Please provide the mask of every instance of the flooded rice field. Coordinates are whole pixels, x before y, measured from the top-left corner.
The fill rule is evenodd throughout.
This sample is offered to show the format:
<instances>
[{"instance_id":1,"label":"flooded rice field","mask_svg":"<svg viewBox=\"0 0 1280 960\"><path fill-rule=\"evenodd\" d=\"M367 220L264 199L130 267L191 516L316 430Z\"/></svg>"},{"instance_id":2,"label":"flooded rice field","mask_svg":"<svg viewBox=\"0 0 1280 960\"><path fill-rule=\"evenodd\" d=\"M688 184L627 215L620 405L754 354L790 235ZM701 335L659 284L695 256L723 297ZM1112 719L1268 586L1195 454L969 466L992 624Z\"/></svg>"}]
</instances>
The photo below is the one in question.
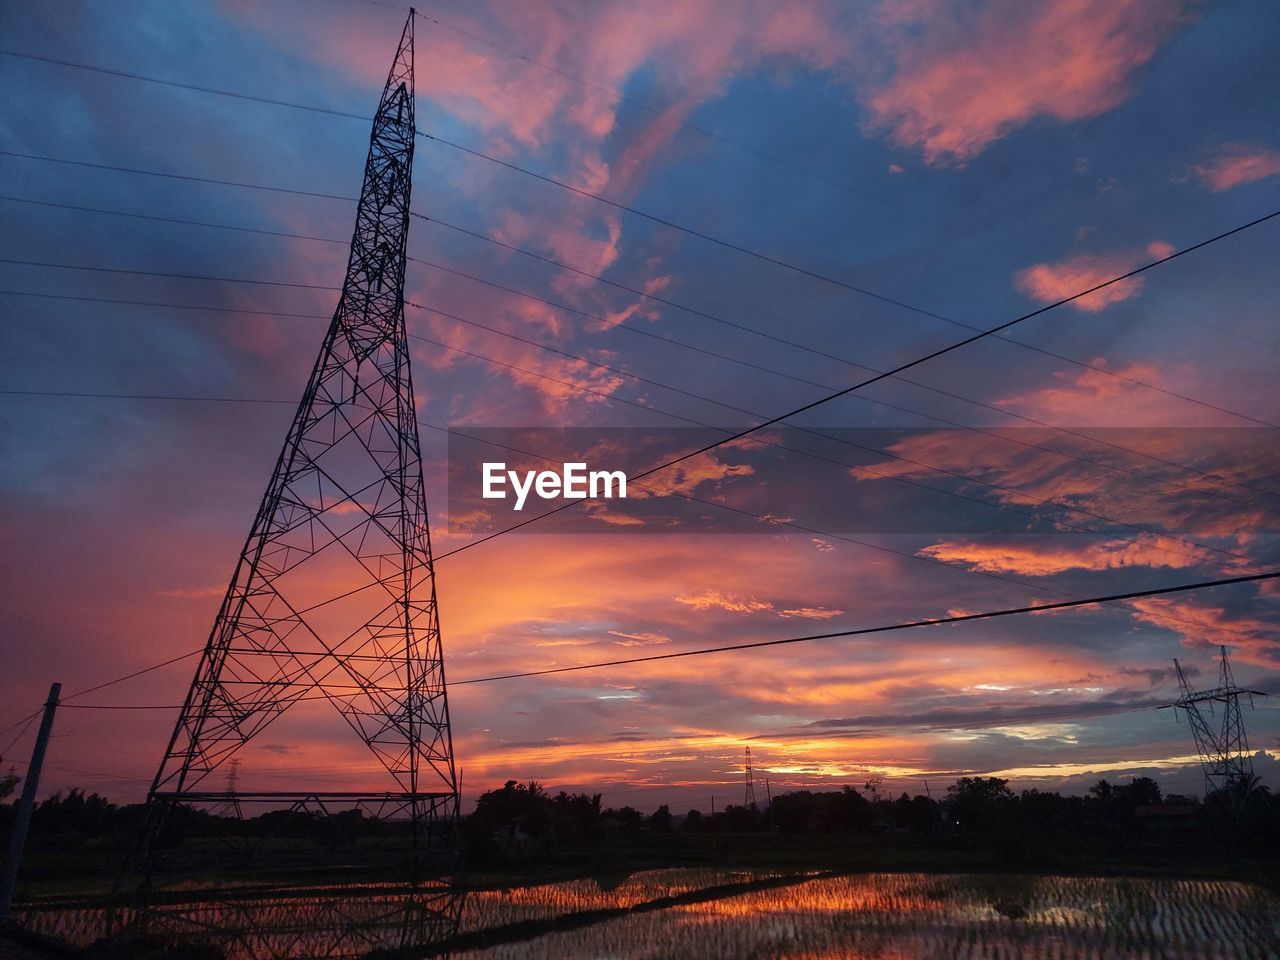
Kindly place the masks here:
<instances>
[{"instance_id":1,"label":"flooded rice field","mask_svg":"<svg viewBox=\"0 0 1280 960\"><path fill-rule=\"evenodd\" d=\"M1260 888L1235 882L970 875L874 874L844 876L753 873L698 869L676 869L461 894L445 888L347 887L262 896L229 897L158 906L141 918L148 935L175 942L211 944L234 960L360 957L382 950L405 956L447 956L461 960L530 960L577 957L622 960L689 958L695 960L859 958L893 960L1110 960L1211 960L1280 958L1280 900ZM82 908L27 911L23 921L29 928L82 945L101 937L109 921L102 910Z\"/></svg>"}]
</instances>

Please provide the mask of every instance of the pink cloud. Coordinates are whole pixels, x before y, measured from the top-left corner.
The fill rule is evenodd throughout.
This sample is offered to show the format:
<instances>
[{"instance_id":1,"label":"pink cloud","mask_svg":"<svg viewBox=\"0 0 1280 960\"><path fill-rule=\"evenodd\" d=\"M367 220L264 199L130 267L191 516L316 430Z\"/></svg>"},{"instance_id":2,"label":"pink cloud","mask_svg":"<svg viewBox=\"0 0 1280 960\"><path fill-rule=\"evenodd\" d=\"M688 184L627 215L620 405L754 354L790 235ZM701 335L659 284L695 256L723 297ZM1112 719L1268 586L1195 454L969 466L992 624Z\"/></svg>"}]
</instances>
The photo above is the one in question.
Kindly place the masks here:
<instances>
[{"instance_id":1,"label":"pink cloud","mask_svg":"<svg viewBox=\"0 0 1280 960\"><path fill-rule=\"evenodd\" d=\"M1049 0L1037 3L990 3L977 10L967 5L917 4L913 15L899 11L880 19L900 34L894 45L896 73L872 90L867 100L871 128L886 131L897 144L920 150L928 163L964 162L1016 128L1042 116L1067 123L1096 116L1121 104L1130 93L1134 71L1148 62L1182 19L1180 3L1154 5L1135 0Z\"/></svg>"},{"instance_id":2,"label":"pink cloud","mask_svg":"<svg viewBox=\"0 0 1280 960\"><path fill-rule=\"evenodd\" d=\"M997 406L1039 419L1076 426L1237 426L1239 421L1229 416L1189 403L1178 402L1165 393L1147 388L1144 384L1195 395L1220 395L1221 385L1210 385L1200 392L1194 385L1201 379L1190 365L1168 368L1141 361L1112 364L1099 356L1092 360L1089 368L1058 371L1049 385L997 400Z\"/></svg>"},{"instance_id":3,"label":"pink cloud","mask_svg":"<svg viewBox=\"0 0 1280 960\"><path fill-rule=\"evenodd\" d=\"M1204 163L1191 166L1190 171L1214 192L1222 192L1244 184L1253 182L1280 174L1280 152L1263 147L1240 143L1229 143L1219 147L1213 157Z\"/></svg>"},{"instance_id":4,"label":"pink cloud","mask_svg":"<svg viewBox=\"0 0 1280 960\"><path fill-rule=\"evenodd\" d=\"M1056 263L1038 263L1015 274L1015 286L1040 303L1053 303L1075 295L1131 271L1146 259L1162 259L1174 252L1174 247L1162 241L1153 241L1140 253L1133 251L1115 251L1104 254L1081 254ZM1144 286L1144 279L1140 276L1120 281L1072 301L1071 307L1082 312L1097 313L1109 306L1136 297Z\"/></svg>"}]
</instances>

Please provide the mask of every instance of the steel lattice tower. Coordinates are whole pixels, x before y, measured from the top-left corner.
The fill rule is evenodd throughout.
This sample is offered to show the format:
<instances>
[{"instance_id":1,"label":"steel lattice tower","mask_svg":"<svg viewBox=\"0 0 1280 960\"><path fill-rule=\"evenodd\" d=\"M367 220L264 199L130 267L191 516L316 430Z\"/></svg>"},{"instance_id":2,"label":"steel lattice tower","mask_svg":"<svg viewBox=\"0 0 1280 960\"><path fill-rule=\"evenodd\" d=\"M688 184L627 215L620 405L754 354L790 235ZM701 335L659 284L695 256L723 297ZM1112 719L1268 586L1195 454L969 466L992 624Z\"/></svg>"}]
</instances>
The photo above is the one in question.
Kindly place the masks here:
<instances>
[{"instance_id":1,"label":"steel lattice tower","mask_svg":"<svg viewBox=\"0 0 1280 960\"><path fill-rule=\"evenodd\" d=\"M1229 791L1249 788L1252 784L1253 768L1240 703L1241 696L1250 697L1261 692L1241 688L1236 685L1229 661L1226 646L1221 646L1218 687L1204 691L1194 692L1178 660L1174 659L1180 694L1179 699L1166 707L1185 712L1202 762L1206 794L1219 790ZM1214 703L1221 704L1222 718L1216 730L1201 710L1201 705L1208 705L1211 717Z\"/></svg>"},{"instance_id":2,"label":"steel lattice tower","mask_svg":"<svg viewBox=\"0 0 1280 960\"><path fill-rule=\"evenodd\" d=\"M413 12L409 14L374 120L346 274L340 299L148 796L147 863L169 810L176 805L235 803L325 811L339 807L411 822L417 852L451 853L458 798L419 441L403 307L414 137ZM210 787L211 775L288 710L303 699L326 699L376 757L387 776L387 789L378 791L318 790L238 792L233 798Z\"/></svg>"},{"instance_id":3,"label":"steel lattice tower","mask_svg":"<svg viewBox=\"0 0 1280 960\"><path fill-rule=\"evenodd\" d=\"M745 752L744 775L745 786L744 795L744 806L748 809L754 809L757 805L753 777L753 767L750 747L746 745Z\"/></svg>"}]
</instances>

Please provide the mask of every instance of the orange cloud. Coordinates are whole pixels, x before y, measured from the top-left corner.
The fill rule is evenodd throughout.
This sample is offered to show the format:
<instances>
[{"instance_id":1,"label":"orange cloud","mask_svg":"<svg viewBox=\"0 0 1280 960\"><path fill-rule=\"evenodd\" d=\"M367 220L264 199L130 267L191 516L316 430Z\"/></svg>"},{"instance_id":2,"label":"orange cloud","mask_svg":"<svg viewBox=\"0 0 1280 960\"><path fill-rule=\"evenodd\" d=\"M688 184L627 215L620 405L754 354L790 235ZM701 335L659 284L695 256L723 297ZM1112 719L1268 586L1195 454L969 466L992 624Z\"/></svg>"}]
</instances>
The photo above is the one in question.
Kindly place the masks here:
<instances>
[{"instance_id":1,"label":"orange cloud","mask_svg":"<svg viewBox=\"0 0 1280 960\"><path fill-rule=\"evenodd\" d=\"M1240 143L1229 143L1219 147L1214 157L1204 163L1192 166L1189 171L1214 192L1222 192L1238 186L1280 174L1280 152L1263 147Z\"/></svg>"},{"instance_id":2,"label":"orange cloud","mask_svg":"<svg viewBox=\"0 0 1280 960\"><path fill-rule=\"evenodd\" d=\"M1131 542L1121 541L1099 542L1083 546L1071 542L1038 540L1026 543L946 542L925 547L919 554L944 562L965 565L969 570L1025 576L1047 576L1073 570L1111 570L1132 567L1168 568L1177 569L1191 567L1213 559L1213 555L1207 551L1195 551L1179 541L1166 537L1143 535Z\"/></svg>"},{"instance_id":3,"label":"orange cloud","mask_svg":"<svg viewBox=\"0 0 1280 960\"><path fill-rule=\"evenodd\" d=\"M725 594L715 590L707 590L698 593L676 596L676 601L698 610L715 609L741 613L759 612L773 609L773 604L753 597L746 597Z\"/></svg>"},{"instance_id":4,"label":"orange cloud","mask_svg":"<svg viewBox=\"0 0 1280 960\"><path fill-rule=\"evenodd\" d=\"M1020 290L1041 303L1055 303L1129 272L1141 264L1141 256L1132 251L1117 251L1105 254L1083 254L1055 263L1039 263L1020 271L1015 277L1015 285ZM1119 281L1070 302L1073 309L1096 314L1108 306L1136 297L1143 288L1144 278L1140 276ZM1151 260L1169 256L1175 249L1160 240L1147 245L1145 253Z\"/></svg>"},{"instance_id":5,"label":"orange cloud","mask_svg":"<svg viewBox=\"0 0 1280 960\"><path fill-rule=\"evenodd\" d=\"M676 596L675 601L698 610L718 609L736 613L750 613L773 611L781 618L793 618L819 620L829 620L844 614L845 610L820 606L805 606L790 608L777 608L774 603L747 596L728 594L715 590L707 590L702 592Z\"/></svg>"},{"instance_id":6,"label":"orange cloud","mask_svg":"<svg viewBox=\"0 0 1280 960\"><path fill-rule=\"evenodd\" d=\"M779 610L779 614L783 617L822 620L829 620L844 614L845 610L821 607L805 607Z\"/></svg>"},{"instance_id":7,"label":"orange cloud","mask_svg":"<svg viewBox=\"0 0 1280 960\"><path fill-rule=\"evenodd\" d=\"M1157 597L1134 600L1130 604L1135 610L1134 619L1173 631L1181 637L1184 645L1193 648L1214 648L1223 643L1233 648L1233 656L1246 662L1274 669L1280 667L1280 635L1275 622L1231 613L1221 606L1197 605L1185 601Z\"/></svg>"},{"instance_id":8,"label":"orange cloud","mask_svg":"<svg viewBox=\"0 0 1280 960\"><path fill-rule=\"evenodd\" d=\"M918 4L913 17L898 10L881 16L902 32L896 46L897 73L869 95L870 127L886 131L900 145L921 150L928 163L965 162L1011 131L1041 116L1065 122L1094 117L1119 105L1130 93L1134 71L1147 62L1182 19L1180 3L1152 5L1138 0L1049 0L1037 3L991 3L978 10L968 5Z\"/></svg>"},{"instance_id":9,"label":"orange cloud","mask_svg":"<svg viewBox=\"0 0 1280 960\"><path fill-rule=\"evenodd\" d=\"M634 497L682 495L693 495L703 483L717 484L728 479L753 475L756 469L750 464L727 464L720 460L713 451L692 458L644 479L643 484L637 484L634 492L629 490L629 495Z\"/></svg>"},{"instance_id":10,"label":"orange cloud","mask_svg":"<svg viewBox=\"0 0 1280 960\"><path fill-rule=\"evenodd\" d=\"M630 646L660 644L670 643L670 637L664 634L649 632L630 633L617 630L611 630L607 632L612 636L620 638L619 643L624 646Z\"/></svg>"},{"instance_id":11,"label":"orange cloud","mask_svg":"<svg viewBox=\"0 0 1280 960\"><path fill-rule=\"evenodd\" d=\"M1081 434L1063 434L1024 428L974 431L938 430L911 434L886 447L895 459L873 465L877 478L902 478L937 483L939 471L962 476L985 486L972 489L995 502L1026 512L1042 513L1050 505L1060 506L1063 529L1097 529L1098 521L1123 521L1122 536L1131 537L1145 527L1152 532L1194 531L1195 536L1228 536L1236 538L1238 550L1249 547L1248 532L1275 529L1274 502L1254 497L1240 487L1262 483L1278 469L1272 442L1264 431L1152 429L1145 426L1125 429L1106 428ZM997 403L1025 411L1043 420L1075 424L1105 423L1118 412L1157 424L1172 417L1145 389L1087 370L1069 387L1049 387ZM1201 556L1194 545L1171 537L1152 542L1149 547ZM1160 383L1156 370L1130 367L1129 371ZM861 470L851 473L862 482L874 482ZM1178 466L1187 463L1199 473Z\"/></svg>"}]
</instances>

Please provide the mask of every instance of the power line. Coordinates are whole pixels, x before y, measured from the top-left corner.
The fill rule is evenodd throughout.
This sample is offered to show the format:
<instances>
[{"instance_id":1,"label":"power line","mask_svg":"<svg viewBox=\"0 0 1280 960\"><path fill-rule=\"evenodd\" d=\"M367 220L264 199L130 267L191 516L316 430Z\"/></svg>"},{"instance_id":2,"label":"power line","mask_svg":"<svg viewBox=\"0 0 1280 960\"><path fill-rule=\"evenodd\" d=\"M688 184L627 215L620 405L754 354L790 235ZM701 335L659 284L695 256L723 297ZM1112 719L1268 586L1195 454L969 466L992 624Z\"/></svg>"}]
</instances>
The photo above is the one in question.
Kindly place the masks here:
<instances>
[{"instance_id":1,"label":"power line","mask_svg":"<svg viewBox=\"0 0 1280 960\"><path fill-rule=\"evenodd\" d=\"M1027 614L1041 613L1070 608L1199 590L1235 584L1280 578L1280 570L1271 572L1107 595L931 619L902 622L884 625L779 639L727 645L539 670L450 681L454 685L475 684L596 669L814 641L899 631L910 629Z\"/></svg>"},{"instance_id":2,"label":"power line","mask_svg":"<svg viewBox=\"0 0 1280 960\"><path fill-rule=\"evenodd\" d=\"M821 536L914 560L930 563L944 568L1012 584L1031 590L1045 589L1060 596L1074 598L1074 594L1054 588L1041 588L1018 579L984 570L960 568L941 560L809 526L794 521L771 518L740 508L673 490L670 494L682 499L780 526L786 526L807 534ZM98 394L63 392L37 392L36 395L62 396L71 398L102 399L200 401L290 404L288 400L236 398L213 398L178 395L134 394ZM418 426L449 434L455 434L480 443L550 462L550 457L420 420ZM325 605L344 599L370 587L364 585L297 612L303 614ZM1165 618L1198 626L1199 622L1167 612ZM1243 632L1227 627L1218 627L1219 631L1244 638ZM639 487L646 487L645 483L632 481ZM25 391L7 391L21 396Z\"/></svg>"},{"instance_id":3,"label":"power line","mask_svg":"<svg viewBox=\"0 0 1280 960\"><path fill-rule=\"evenodd\" d=\"M348 119L357 120L368 123L371 119L364 115L315 105L244 93L190 83L147 76L131 72L80 63L63 59L23 52L0 49L0 56L5 56L128 79L268 105L284 107Z\"/></svg>"},{"instance_id":4,"label":"power line","mask_svg":"<svg viewBox=\"0 0 1280 960\"><path fill-rule=\"evenodd\" d=\"M1034 317L1145 272L1154 267L1208 246L1280 215L1278 210L1140 266L1124 274L1112 278L964 339L955 342L838 391L670 460L638 475L633 479L640 479L675 465L827 403L904 371L923 364ZM528 525L585 501L574 500L554 509L534 516L437 556L437 560L476 546L503 534Z\"/></svg>"},{"instance_id":5,"label":"power line","mask_svg":"<svg viewBox=\"0 0 1280 960\"><path fill-rule=\"evenodd\" d=\"M118 684L190 658L203 652L204 647L187 652L164 661L79 691L61 699L60 704Z\"/></svg>"},{"instance_id":6,"label":"power line","mask_svg":"<svg viewBox=\"0 0 1280 960\"><path fill-rule=\"evenodd\" d=\"M1094 602L1101 602L1097 599L1090 601L1073 601L1068 603L1029 608L1025 608L1019 611L1003 611L980 615L970 615L963 617L953 619L971 619L988 616L999 616L1017 612L1036 612L1040 610L1053 609L1063 606L1071 606L1077 603ZM1267 574L1263 575L1259 575L1252 577L1235 578L1234 580L1218 581L1209 582L1199 585L1202 586L1210 586L1219 585L1225 583L1241 582L1245 580L1262 579L1269 577L1280 575L1280 574ZM202 90L205 92L211 92L231 96L238 96L244 99L257 100L263 102L277 102L275 101L267 101L262 98L245 96L218 90L214 90L209 88L201 88L188 85L190 89L195 89ZM1110 599L1124 599L1131 596L1142 596L1149 595L1152 593L1158 593L1171 592L1177 590L1181 590L1192 589L1192 587L1184 586L1185 587L1169 588L1158 591L1150 591L1139 594L1125 595L1116 595L1118 596ZM815 639L819 639L823 636L837 636L841 634L831 634L827 635L820 635L812 637L796 638L792 638L791 640L779 641L773 641L769 643L799 642L800 640ZM135 79L149 79L151 78L139 77L137 75L121 73L117 73L117 75L128 77ZM820 403L826 402L826 400L822 400L801 409L809 409ZM928 623L943 622L951 622L949 621L925 621L915 625L924 625ZM352 116L347 114L342 114L336 111L321 111L323 112L334 113L335 115L346 116ZM898 625L897 627L887 628L870 628L868 629L899 629L907 625ZM984 331L980 333L980 337L988 335L995 332L994 330L990 331ZM705 452L703 451L698 451L694 454L690 454L680 458L681 460L686 459L690 456L696 455L697 452ZM764 426L769 425L766 423L753 428L752 431L757 430ZM464 681L462 682L486 682L482 679L478 680ZM848 390L842 391L840 395L847 393L851 390L857 388L849 388ZM785 266L790 266L780 261L773 261ZM572 668L565 668L568 669L586 669L585 665L584 667ZM687 652L684 654L679 655L692 655L694 652ZM654 658L647 658L650 659L663 659L666 657L656 657ZM965 342L971 342L979 337L977 337ZM803 268L790 267L793 269L798 269L803 270ZM867 293L870 296L877 296L879 295ZM782 418L777 418L772 422L776 422ZM755 256L764 256L759 254L751 254ZM947 350L954 349L955 347L948 347ZM715 444L717 446L728 440ZM858 290L855 292L861 292L865 293L867 292ZM701 652L714 652L716 651L703 651ZM744 251L743 252L751 253L751 251ZM548 672L559 672L557 671L545 671ZM788 414L784 416L790 416L793 414ZM105 686L109 684L104 684L100 686ZM816 273L811 275L818 276ZM500 678L490 678L493 679L502 679ZM50 61L54 63L59 61ZM318 108L309 108L313 110ZM834 283L839 281L830 281ZM833 397L826 399L835 399ZM732 440L737 438L728 438ZM668 466L672 464L668 464L663 466ZM767 644L758 644L762 646ZM115 683L120 681L111 681ZM954 346L962 345L961 343ZM940 355L938 354L934 354L933 356ZM681 230L685 228L677 228ZM857 289L851 287L849 289ZM951 323L955 321L947 321ZM943 353L947 351L939 351ZM920 363L924 361L916 361ZM672 461L676 463L680 461ZM96 690L100 688L92 688ZM486 158L492 160L493 158ZM661 467L655 469L662 469ZM494 162L500 162L499 160ZM1066 300L1061 302L1067 302ZM729 649L728 647L723 649ZM181 657L176 659L182 659ZM121 679L127 679L126 677ZM673 654L672 656L677 656ZM293 106L297 105L290 105Z\"/></svg>"},{"instance_id":7,"label":"power line","mask_svg":"<svg viewBox=\"0 0 1280 960\"><path fill-rule=\"evenodd\" d=\"M1219 235L1211 240L1204 241L1192 247L1179 251L1135 269L1124 275L1101 283L1087 290L1049 305L1038 310L1006 323L987 330L981 330L974 336L958 342L937 351L925 357L901 366L892 371L887 372L879 375L852 387L839 391L825 398L813 402L781 416L766 421L737 434L723 439L705 447L682 456L681 457L654 468L651 472L667 468L692 457L708 451L725 443L735 440L768 426L815 407L836 398L847 394L860 387L865 386L921 363L942 355L967 344L994 334L1024 320L1037 315L1055 307L1072 301L1080 297L1104 288L1112 284L1139 274L1153 266L1167 261L1205 245L1216 240L1221 239L1248 227L1253 226L1270 219L1275 216L1280 215L1280 210L1243 226ZM715 242L723 243L742 252L763 258L787 267L808 273L821 279L826 279L832 282L839 283L843 282L808 271L804 268L796 267L783 261L777 261L764 255L756 253L745 248L739 248L734 245L700 233L696 231L690 231L697 235L702 236ZM458 552L469 548L503 533L531 523L573 505L573 503L569 503L557 509L531 518L505 530L500 531L463 546L452 552ZM278 281L249 281L274 285L291 286L300 286L314 288L317 285L291 284ZM12 262L23 262L30 265L65 268L68 265L42 263L26 261L9 261ZM472 151L467 151L505 165L525 172L529 172L500 160ZM251 99L263 102L279 103L290 106L294 106L294 104L289 104L282 101L276 101L265 98L251 97L245 96L241 99ZM225 279L223 278L217 278L203 277L191 275L173 274L163 274L188 279ZM236 95L210 88L196 87L188 85L192 89L198 89L204 92L209 92L230 95ZM90 267L85 269L98 270L102 270L108 272L136 272L134 271L126 271L113 268L100 268ZM568 185L563 185L568 189L594 197L597 196ZM133 74L117 74L123 76L127 76L133 79L138 79L149 80L154 78L141 77ZM873 296L880 296L851 286L848 288L857 292L861 292ZM651 219L655 219L659 222L670 223L659 218L655 218L640 211L632 211L638 213L643 216L650 216ZM71 66L82 66L84 65L72 64L66 61L57 61L51 60L49 61ZM559 184L560 182L550 178L546 178L536 174L531 175ZM621 206L612 201L602 198L596 197L604 202L617 206ZM1205 405L1229 413L1235 413L1209 404ZM679 229L687 229L675 224L668 224ZM1254 419L1241 414L1235 414L1245 419ZM1269 426L1274 426L1263 421L1254 421ZM332 113L335 111L322 110L322 112L328 112ZM433 139L430 135L424 134L422 135ZM440 557L449 556L447 552ZM648 475L648 472L640 476L642 477ZM620 208L630 210L631 208L622 207ZM938 317L940 319L946 320L948 318ZM890 300L886 302L892 302L896 303L898 302ZM168 81L155 81L160 82L168 83ZM184 86L181 84L175 84L173 85ZM1059 358L1068 360L1070 358ZM37 59L47 59L45 58L34 58ZM97 69L95 68L85 68L88 69Z\"/></svg>"},{"instance_id":8,"label":"power line","mask_svg":"<svg viewBox=\"0 0 1280 960\"><path fill-rule=\"evenodd\" d=\"M451 685L490 684L497 681L575 672L667 660L801 643L817 640L830 640L935 626L1053 611L1172 594L1275 579L1280 576L1279 570L1215 580L1204 580L1177 585L1067 600L951 616L835 631L741 644L729 644L669 653L577 664L571 667L560 667L451 681ZM204 652L201 648L79 692L65 699L73 699L161 668ZM174 709L173 705L86 704L86 709Z\"/></svg>"},{"instance_id":9,"label":"power line","mask_svg":"<svg viewBox=\"0 0 1280 960\"><path fill-rule=\"evenodd\" d=\"M1068 596L1065 592L1051 588L1044 588L1010 577L983 570L966 570L935 558L896 549L883 545L787 520L771 518L740 508L677 491L671 491L672 496L779 526L786 526L807 534L820 536L892 554L905 559L927 562L946 569L1005 582L1031 590L1043 590ZM61 391L32 391L0 389L0 395L51 397L78 399L103 399L276 404L291 405L292 401L280 399L195 396L190 395L126 393L100 393ZM522 449L419 420L419 426L464 438L549 462L551 458ZM319 606L336 601L368 588L362 587L322 602ZM475 354L468 354L495 363L503 362ZM427 340L447 349L458 350L445 344ZM537 376L541 375L523 368L515 368ZM555 380L567 386L574 386L571 382ZM636 482L636 486L647 488L643 482ZM298 613L310 612L315 607L310 607Z\"/></svg>"},{"instance_id":10,"label":"power line","mask_svg":"<svg viewBox=\"0 0 1280 960\"><path fill-rule=\"evenodd\" d=\"M69 701L115 685L184 660L203 652L203 647L167 660L79 691L59 699L59 706ZM43 706L27 716L6 728L0 734L4 733L26 722L29 726L31 719L40 714Z\"/></svg>"},{"instance_id":11,"label":"power line","mask_svg":"<svg viewBox=\"0 0 1280 960\"><path fill-rule=\"evenodd\" d=\"M418 130L416 136L432 141L579 195L724 248L914 313L987 336L991 333L978 327L814 270L683 225L664 217L630 206L563 181L455 142L441 136ZM12 51L0 50L0 54L136 80L272 105L307 110L351 119L368 120L356 114L262 96L244 94L203 86ZM1156 386L1098 365L1081 361L1023 342L1000 337L1001 341L1101 374L1159 391L1175 398L1199 405L1264 426L1280 428L1271 423Z\"/></svg>"},{"instance_id":12,"label":"power line","mask_svg":"<svg viewBox=\"0 0 1280 960\"><path fill-rule=\"evenodd\" d=\"M257 184L248 182L158 171L83 160L79 160L8 150L0 150L0 156L8 156L23 159L140 175L223 186L350 202L356 202L357 198L351 196Z\"/></svg>"},{"instance_id":13,"label":"power line","mask_svg":"<svg viewBox=\"0 0 1280 960\"><path fill-rule=\"evenodd\" d=\"M1052 309L1137 275L1149 269L1269 220L1280 215L1280 210L1267 215L1191 246L1174 252L1162 258L1150 262L1127 273L1104 282L992 328L938 350L926 356L878 374L853 386L836 392L824 398L814 401L788 413L756 425L739 434L727 437L708 447L694 451L654 469L664 469L725 443L733 441L763 428L869 385L894 376L898 373L988 336ZM170 278L236 282L310 289L336 290L330 286L255 279L245 279L154 271L129 270L121 268L69 265L38 261L28 261L17 259L0 259L3 262L57 269L79 269L101 272L159 276ZM1271 427L1275 425L1210 404L1202 404L1210 408L1231 414ZM509 289L493 282L473 277L444 267L440 268L503 289ZM509 529L513 529L536 521L547 514L541 514L530 518ZM502 532L502 530L458 549L466 549ZM592 316L576 309L561 305L563 309L572 310L585 316ZM550 512L556 512L574 504L570 503ZM637 332L645 332L635 328L622 327ZM1190 399L1178 394L1170 394L1183 399ZM602 318L592 317L604 323L609 323ZM690 347L703 352L701 348ZM664 340L668 338L657 337Z\"/></svg>"},{"instance_id":14,"label":"power line","mask_svg":"<svg viewBox=\"0 0 1280 960\"><path fill-rule=\"evenodd\" d=\"M16 734L0 754L1 756L10 752L13 748L22 738L37 718L42 714L43 707L35 711L26 717L18 721L5 730L21 726Z\"/></svg>"},{"instance_id":15,"label":"power line","mask_svg":"<svg viewBox=\"0 0 1280 960\"><path fill-rule=\"evenodd\" d=\"M437 218L411 211L411 216L446 227L506 249L645 298L739 330L871 373L882 373L879 369L706 312L588 272L537 253L446 222ZM1207 473L1189 465L1131 448L1079 431L1055 425L1043 420L1005 409L908 378L895 376L895 380L947 397L1092 443L1119 450L1152 462L1197 474L1206 478L1274 498L1280 494L1247 484L1230 477ZM825 390L834 389L827 384L781 372L772 368L740 360L722 353L688 344L676 338L662 336L642 328L629 326L623 321L615 322L542 297L411 256L410 260L558 309L577 314L606 326L626 331ZM354 202L354 198L227 180L196 177L124 167L1 151L0 156L5 154L30 159L74 164L133 174L150 175L237 187L289 193ZM162 217L6 196L1 199L97 213L270 235L337 243L347 242L336 239L176 218ZM999 438L1007 442L1047 452L1059 457L1071 459L1107 470L1138 477L1134 472L1099 461L1070 454L929 414L883 401L859 398L870 404L876 404L927 418L965 430ZM1244 419L1254 419L1236 411L1204 403L1194 398L1172 393L1150 383L1129 377L1125 379L1143 387ZM1088 365L1089 369L1114 377L1118 375L1106 368ZM482 326L460 318L453 318L465 323ZM1175 481L1176 485L1186 489L1192 488ZM1074 359L1063 357L1066 361L1078 364ZM502 331L494 331L505 336L512 336Z\"/></svg>"},{"instance_id":16,"label":"power line","mask_svg":"<svg viewBox=\"0 0 1280 960\"><path fill-rule=\"evenodd\" d=\"M115 399L207 402L237 404L287 404L296 406L295 402L281 399L157 394L126 394L39 390L23 390L0 388L0 395L80 399Z\"/></svg>"},{"instance_id":17,"label":"power line","mask_svg":"<svg viewBox=\"0 0 1280 960\"><path fill-rule=\"evenodd\" d=\"M981 485L1042 506L1052 506L1146 534L1179 542L1195 549L1219 554L1232 559L1247 560L1252 559L1239 553L1172 534L1162 534L1137 524L1117 519L1076 505L1060 503L1049 498L1039 497L980 478L939 467L820 431L798 427L801 432L887 457L947 476ZM719 429L708 423L649 404L638 403L622 397L419 335L411 335L412 339L498 366L559 384L573 390L594 395L613 403L621 403L708 429ZM760 441L765 445L881 479L885 479L973 503L983 507L1021 515L1037 520L1046 519L1033 511L1023 510L1004 502L993 502L920 482L907 477L887 475L869 467L851 463L772 441ZM676 392L750 416L760 416L753 411L643 377L563 351L477 323L481 328L618 374ZM1141 546L1140 541L1061 520L1055 523L1078 532ZM253 400L222 397L179 397L172 395L128 395L128 399L185 399L224 402L254 402ZM95 398L90 394L77 392L8 390L0 389L0 394ZM472 322L435 308L407 301L409 305L464 323ZM1156 543L1154 549L1198 560L1202 557ZM284 314L288 316L324 320L321 315ZM121 398L119 394L98 394L97 399ZM270 311L239 310L243 312L272 315ZM100 302L113 302L108 298L82 298ZM1031 589L1035 588L1018 580L1009 581ZM811 530L821 535L835 536L822 530ZM61 295L35 294L52 298L62 298ZM287 404L291 401L272 400L267 402ZM203 307L203 310L216 311L222 308ZM141 301L125 301L134 304L146 304ZM163 305L181 308L183 305ZM923 559L915 554L903 554Z\"/></svg>"},{"instance_id":18,"label":"power line","mask_svg":"<svg viewBox=\"0 0 1280 960\"><path fill-rule=\"evenodd\" d=\"M1151 268L1279 216L1277 211L1137 268L1123 275L1103 282L1083 291L933 352L924 358L878 374L869 379L753 428L751 432L882 380L894 378L895 374L1011 327L1028 319L1139 274ZM498 289L585 317L608 326L680 346L738 364L815 386L815 382L668 338L638 327L629 327L575 308L420 258L410 257L414 261ZM132 269L26 260L15 258L0 258L0 263L56 269L153 276L175 279L199 280L334 291L340 288L329 285ZM1175 392L1152 386L1152 390L1270 428L1280 429L1279 425ZM1150 386L1143 382L1099 367L1098 370L1141 386ZM1062 357L1069 362L1093 369L1095 367ZM721 442L728 442L739 437L731 437Z\"/></svg>"},{"instance_id":19,"label":"power line","mask_svg":"<svg viewBox=\"0 0 1280 960\"><path fill-rule=\"evenodd\" d=\"M329 291L337 291L342 288L329 285L250 278L241 278L212 275L146 270L79 264L69 264L13 258L0 258L0 263L37 267L46 269L75 270L102 273L160 277L170 279L179 279L234 283Z\"/></svg>"}]
</instances>

